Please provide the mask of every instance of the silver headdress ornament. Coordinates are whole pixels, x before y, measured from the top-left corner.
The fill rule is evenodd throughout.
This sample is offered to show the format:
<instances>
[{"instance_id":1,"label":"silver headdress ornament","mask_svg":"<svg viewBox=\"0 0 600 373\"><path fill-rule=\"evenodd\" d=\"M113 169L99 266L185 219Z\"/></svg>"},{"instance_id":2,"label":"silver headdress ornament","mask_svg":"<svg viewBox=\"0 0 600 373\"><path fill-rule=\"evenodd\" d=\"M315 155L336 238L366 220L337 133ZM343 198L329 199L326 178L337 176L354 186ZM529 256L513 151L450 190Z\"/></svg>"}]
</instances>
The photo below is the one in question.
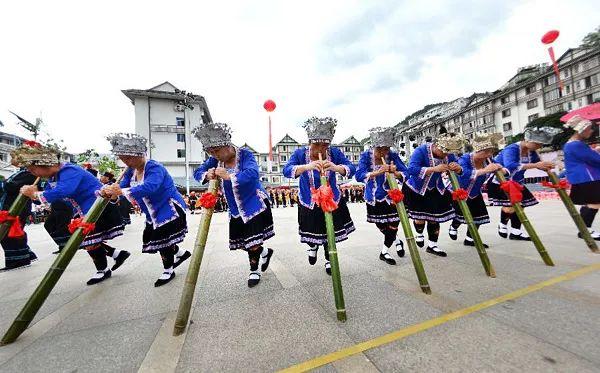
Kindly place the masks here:
<instances>
[{"instance_id":1,"label":"silver headdress ornament","mask_svg":"<svg viewBox=\"0 0 600 373\"><path fill-rule=\"evenodd\" d=\"M396 138L397 132L394 127L376 127L369 130L370 134L371 145L374 147L394 147L396 144Z\"/></svg>"},{"instance_id":2,"label":"silver headdress ornament","mask_svg":"<svg viewBox=\"0 0 600 373\"><path fill-rule=\"evenodd\" d=\"M574 130L579 133L581 133L586 129L593 124L590 120L585 119L578 115L575 115L567 121L564 125L564 127L568 128L572 128Z\"/></svg>"},{"instance_id":3,"label":"silver headdress ornament","mask_svg":"<svg viewBox=\"0 0 600 373\"><path fill-rule=\"evenodd\" d=\"M12 159L15 160L18 165L22 167L35 166L53 166L60 163L59 157L60 155L60 151L54 147L41 145L41 144L34 141L24 141L22 145L13 150L10 154Z\"/></svg>"},{"instance_id":4,"label":"silver headdress ornament","mask_svg":"<svg viewBox=\"0 0 600 373\"><path fill-rule=\"evenodd\" d=\"M437 147L441 149L444 153L455 153L463 150L464 146L466 142L464 138L461 134L451 133L445 133L438 136L434 141Z\"/></svg>"},{"instance_id":5,"label":"silver headdress ornament","mask_svg":"<svg viewBox=\"0 0 600 373\"><path fill-rule=\"evenodd\" d=\"M205 149L223 146L231 145L231 130L229 126L225 123L202 123L197 127L192 130L192 132L195 136L202 144Z\"/></svg>"},{"instance_id":6,"label":"silver headdress ornament","mask_svg":"<svg viewBox=\"0 0 600 373\"><path fill-rule=\"evenodd\" d=\"M312 117L305 121L303 125L307 133L309 143L319 142L326 143L331 143L334 136L337 124L337 120L330 117L319 118L315 117Z\"/></svg>"},{"instance_id":7,"label":"silver headdress ornament","mask_svg":"<svg viewBox=\"0 0 600 373\"><path fill-rule=\"evenodd\" d=\"M475 152L484 150L489 149L499 149L504 143L504 138L502 134L498 133L477 133L474 137L471 143Z\"/></svg>"},{"instance_id":8,"label":"silver headdress ornament","mask_svg":"<svg viewBox=\"0 0 600 373\"><path fill-rule=\"evenodd\" d=\"M117 133L107 136L106 138L110 143L112 147L112 151L115 155L130 156L145 156L147 151L147 139L140 135L128 133Z\"/></svg>"},{"instance_id":9,"label":"silver headdress ornament","mask_svg":"<svg viewBox=\"0 0 600 373\"><path fill-rule=\"evenodd\" d=\"M552 143L553 138L559 133L563 131L561 129L552 127L540 127L538 128L532 128L524 130L524 137L525 141L533 142L545 145Z\"/></svg>"}]
</instances>

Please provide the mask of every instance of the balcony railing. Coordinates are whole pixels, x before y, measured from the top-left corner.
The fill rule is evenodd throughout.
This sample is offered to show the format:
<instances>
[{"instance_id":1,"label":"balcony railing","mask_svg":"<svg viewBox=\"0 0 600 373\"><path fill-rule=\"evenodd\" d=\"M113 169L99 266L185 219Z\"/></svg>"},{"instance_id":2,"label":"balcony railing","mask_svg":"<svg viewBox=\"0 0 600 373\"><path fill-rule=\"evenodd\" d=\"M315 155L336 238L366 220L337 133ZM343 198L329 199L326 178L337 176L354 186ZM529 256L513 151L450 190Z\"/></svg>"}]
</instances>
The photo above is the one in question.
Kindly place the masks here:
<instances>
[{"instance_id":1,"label":"balcony railing","mask_svg":"<svg viewBox=\"0 0 600 373\"><path fill-rule=\"evenodd\" d=\"M177 133L181 133L181 134L185 133L185 127L183 126L171 125L158 124L154 124L150 126L153 132L160 132Z\"/></svg>"}]
</instances>

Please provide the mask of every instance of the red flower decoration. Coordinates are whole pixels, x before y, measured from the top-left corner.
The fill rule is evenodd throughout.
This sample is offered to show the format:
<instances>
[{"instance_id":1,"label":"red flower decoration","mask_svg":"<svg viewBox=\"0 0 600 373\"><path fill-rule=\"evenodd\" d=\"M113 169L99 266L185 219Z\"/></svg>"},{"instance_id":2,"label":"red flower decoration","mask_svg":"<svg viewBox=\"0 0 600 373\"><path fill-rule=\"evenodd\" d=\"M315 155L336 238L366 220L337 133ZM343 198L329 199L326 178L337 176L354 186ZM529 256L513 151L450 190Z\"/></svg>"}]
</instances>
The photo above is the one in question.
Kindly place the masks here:
<instances>
[{"instance_id":1,"label":"red flower decoration","mask_svg":"<svg viewBox=\"0 0 600 373\"><path fill-rule=\"evenodd\" d=\"M523 196L522 194L523 186L520 184L512 180L508 180L510 181L505 181L500 184L500 188L507 193L510 200L511 204L514 204L522 201Z\"/></svg>"},{"instance_id":2,"label":"red flower decoration","mask_svg":"<svg viewBox=\"0 0 600 373\"><path fill-rule=\"evenodd\" d=\"M214 208L217 202L217 197L214 193L206 192L202 194L198 200L196 207L200 206L204 208L209 209Z\"/></svg>"},{"instance_id":3,"label":"red flower decoration","mask_svg":"<svg viewBox=\"0 0 600 373\"><path fill-rule=\"evenodd\" d=\"M392 189L387 192L388 197L395 203L393 204L397 204L403 201L404 197L404 194L398 189Z\"/></svg>"},{"instance_id":4,"label":"red flower decoration","mask_svg":"<svg viewBox=\"0 0 600 373\"><path fill-rule=\"evenodd\" d=\"M27 140L22 143L30 147L41 147L41 144L33 140Z\"/></svg>"},{"instance_id":5,"label":"red flower decoration","mask_svg":"<svg viewBox=\"0 0 600 373\"><path fill-rule=\"evenodd\" d=\"M94 231L95 227L95 223L91 223L85 222L84 223L83 218L75 218L77 219L72 219L68 226L68 231L72 234L79 228L83 228L83 234L84 236Z\"/></svg>"},{"instance_id":6,"label":"red flower decoration","mask_svg":"<svg viewBox=\"0 0 600 373\"><path fill-rule=\"evenodd\" d=\"M8 211L2 210L0 213L0 224L6 223L10 223L10 228L8 234L8 238L19 238L24 237L25 233L22 228L19 216L13 216L9 215Z\"/></svg>"},{"instance_id":7,"label":"red flower decoration","mask_svg":"<svg viewBox=\"0 0 600 373\"><path fill-rule=\"evenodd\" d=\"M541 184L542 186L554 189L567 189L571 186L570 185L566 179L561 179L558 184L554 184L551 182L546 181L542 181Z\"/></svg>"},{"instance_id":8,"label":"red flower decoration","mask_svg":"<svg viewBox=\"0 0 600 373\"><path fill-rule=\"evenodd\" d=\"M272 112L275 110L276 106L275 102L274 101L269 99L265 101L263 106L266 111L268 112Z\"/></svg>"},{"instance_id":9,"label":"red flower decoration","mask_svg":"<svg viewBox=\"0 0 600 373\"><path fill-rule=\"evenodd\" d=\"M459 200L466 200L468 197L468 192L464 189L460 188L452 192L452 198L454 201Z\"/></svg>"},{"instance_id":10,"label":"red flower decoration","mask_svg":"<svg viewBox=\"0 0 600 373\"><path fill-rule=\"evenodd\" d=\"M317 189L311 187L311 196L313 201L325 212L331 212L335 210L338 206L334 199L333 191L329 185L322 185Z\"/></svg>"}]
</instances>

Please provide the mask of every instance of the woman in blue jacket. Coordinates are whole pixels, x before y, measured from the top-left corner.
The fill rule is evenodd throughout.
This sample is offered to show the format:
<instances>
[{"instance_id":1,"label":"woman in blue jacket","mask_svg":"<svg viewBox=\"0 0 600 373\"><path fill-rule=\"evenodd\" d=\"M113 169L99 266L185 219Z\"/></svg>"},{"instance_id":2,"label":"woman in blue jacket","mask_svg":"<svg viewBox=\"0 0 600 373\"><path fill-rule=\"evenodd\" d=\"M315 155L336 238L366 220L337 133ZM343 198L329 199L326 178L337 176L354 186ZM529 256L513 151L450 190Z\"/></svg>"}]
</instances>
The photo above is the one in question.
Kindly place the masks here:
<instances>
[{"instance_id":1,"label":"woman in blue jacket","mask_svg":"<svg viewBox=\"0 0 600 373\"><path fill-rule=\"evenodd\" d=\"M174 269L190 257L191 253L177 246L183 241L187 232L186 213L186 206L171 177L163 165L151 159L146 159L146 139L140 135L119 133L107 137L112 146L112 152L119 157L128 168L119 184L106 185L102 190L102 194L115 198L118 202L118 197L123 196L129 201L137 203L146 217L146 223L142 238L143 244L142 253L160 253L164 268L163 272L155 282L153 286L158 287L169 283L175 276Z\"/></svg>"},{"instance_id":2,"label":"woman in blue jacket","mask_svg":"<svg viewBox=\"0 0 600 373\"><path fill-rule=\"evenodd\" d=\"M317 251L319 246L323 246L326 261L325 268L327 274L331 275L331 269L327 247L327 238L324 213L312 200L311 189L320 187L320 173L325 174L332 189L334 202L338 203L338 208L332 212L336 243L346 240L349 234L355 230L346 202L336 181L336 174L340 174L347 178L354 177L355 167L346 157L340 149L329 147L336 130L337 120L329 117L323 118L312 117L304 123L310 146L297 149L292 155L283 170L283 175L288 178L299 178L298 216L300 241L309 245L307 250L309 264L314 265L317 260Z\"/></svg>"},{"instance_id":3,"label":"woman in blue jacket","mask_svg":"<svg viewBox=\"0 0 600 373\"><path fill-rule=\"evenodd\" d=\"M83 218L95 201L102 185L98 179L78 165L59 162L58 153L53 149L38 144L31 146L26 145L17 150L19 163L26 167L35 176L48 179L43 191L38 191L36 184L21 187L21 193L35 201L48 204L61 200L68 201L75 211L74 216ZM95 224L95 229L86 236L79 247L85 249L93 260L97 271L87 283L89 285L97 284L111 277L111 273L123 264L130 254L126 251L113 248L107 245L106 241L122 235L124 228L116 203L109 203ZM106 256L110 256L115 259L115 264L109 270Z\"/></svg>"},{"instance_id":4,"label":"woman in blue jacket","mask_svg":"<svg viewBox=\"0 0 600 373\"><path fill-rule=\"evenodd\" d=\"M508 174L508 178L522 185L524 182L524 175L526 170L531 169L538 169L544 171L552 170L555 166L553 162L541 161L537 151L543 146L551 143L553 138L560 130L555 128L547 127L533 129L527 129L524 133L524 140L510 145L506 147L494 158L494 162L501 164L506 170ZM498 227L498 232L501 237L516 240L531 240L527 233L520 230L521 222L515 213L509 198L506 192L500 188L499 181L494 177L489 180L487 184L488 199L493 205L502 206L500 220ZM521 204L524 208L538 204L537 200L524 184L523 186ZM511 229L509 235L507 226L509 219L511 222Z\"/></svg>"},{"instance_id":5,"label":"woman in blue jacket","mask_svg":"<svg viewBox=\"0 0 600 373\"><path fill-rule=\"evenodd\" d=\"M395 145L395 131L394 127L386 128L377 127L370 130L371 148L361 154L355 177L357 181L366 183L365 195L368 223L374 223L384 236L384 242L379 257L383 261L394 266L396 262L387 251L395 242L398 256L404 258L405 252L401 238L396 240L399 223L399 217L395 205L387 194L390 188L386 178L386 173L390 172L394 174L393 177L403 179L407 169L397 153L390 149ZM387 161L383 164L382 157Z\"/></svg>"},{"instance_id":6,"label":"woman in blue jacket","mask_svg":"<svg viewBox=\"0 0 600 373\"><path fill-rule=\"evenodd\" d=\"M565 126L574 130L575 132L564 146L564 157L567 179L572 186L570 196L574 203L581 206L580 213L593 238L600 241L600 232L592 231L592 224L600 206L600 152L594 150L583 141L592 137L593 131L593 123L576 115L566 122ZM580 232L578 237L582 238Z\"/></svg>"},{"instance_id":7,"label":"woman in blue jacket","mask_svg":"<svg viewBox=\"0 0 600 373\"><path fill-rule=\"evenodd\" d=\"M444 133L437 138L433 143L426 143L416 148L410 159L408 167L408 180L402 185L409 217L413 220L416 232L416 242L419 247L424 247L424 230L427 222L428 243L426 251L431 254L443 257L447 256L446 252L440 249L437 242L439 235L440 223L452 220L455 216L451 194L441 176L448 171L453 171L460 175L462 171L460 166L456 161L456 157L452 154L462 150L464 146L464 140L461 136Z\"/></svg>"},{"instance_id":8,"label":"woman in blue jacket","mask_svg":"<svg viewBox=\"0 0 600 373\"><path fill-rule=\"evenodd\" d=\"M221 188L229 206L229 250L242 250L247 251L250 265L250 274L248 278L248 287L254 287L260 282L261 273L267 270L274 250L263 247L264 242L274 236L273 221L268 195L260 183L259 174L259 169L253 154L246 149L234 147L231 142L231 131L228 125L223 123L207 123L201 125L194 130L194 134L200 141L207 152L211 155L194 173L194 178L203 183L218 178L222 179Z\"/></svg>"}]
</instances>

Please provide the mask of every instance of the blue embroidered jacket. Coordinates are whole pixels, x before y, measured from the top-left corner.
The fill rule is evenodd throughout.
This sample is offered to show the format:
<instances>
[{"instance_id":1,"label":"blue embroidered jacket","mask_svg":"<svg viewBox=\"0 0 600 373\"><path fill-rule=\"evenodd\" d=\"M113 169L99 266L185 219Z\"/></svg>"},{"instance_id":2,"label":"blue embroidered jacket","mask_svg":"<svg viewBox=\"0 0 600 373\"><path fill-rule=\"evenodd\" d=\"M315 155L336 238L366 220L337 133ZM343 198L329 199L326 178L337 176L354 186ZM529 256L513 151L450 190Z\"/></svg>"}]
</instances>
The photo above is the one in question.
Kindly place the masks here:
<instances>
[{"instance_id":1,"label":"blue embroidered jacket","mask_svg":"<svg viewBox=\"0 0 600 373\"><path fill-rule=\"evenodd\" d=\"M137 182L134 177L134 169L131 168L127 169L120 184L124 196L130 201L134 201L138 204L145 215L147 223L151 224L155 229L177 219L178 215L175 204L185 211L186 205L182 197L176 188L172 178L163 165L154 160L150 159L145 164L143 179Z\"/></svg>"},{"instance_id":2,"label":"blue embroidered jacket","mask_svg":"<svg viewBox=\"0 0 600 373\"><path fill-rule=\"evenodd\" d=\"M263 200L269 198L260 182L259 175L259 169L253 154L246 149L240 148L236 148L236 154L235 167L227 170L230 174L230 180L223 180L221 184L221 188L229 206L229 212L232 217L241 217L244 224L266 209L267 205ZM218 167L220 162L215 158L210 156L194 173L194 179L203 183L209 182L204 178L209 169Z\"/></svg>"},{"instance_id":3,"label":"blue embroidered jacket","mask_svg":"<svg viewBox=\"0 0 600 373\"><path fill-rule=\"evenodd\" d=\"M481 188L486 182L489 177L489 174L483 174L479 176L476 176L477 169L475 167L473 160L473 153L467 153L460 157L458 161L459 164L462 168L462 174L458 176L458 180L461 188L466 190L470 199L474 198L481 194Z\"/></svg>"},{"instance_id":4,"label":"blue embroidered jacket","mask_svg":"<svg viewBox=\"0 0 600 373\"><path fill-rule=\"evenodd\" d=\"M441 173L435 172L428 175L425 174L427 168L435 166L445 162L449 163L457 160L455 155L450 154L444 159L438 159L433 156L432 149L432 144L426 143L416 148L410 159L408 167L408 179L406 182L409 187L418 194L424 195L426 191L436 188L440 194L444 194L446 188Z\"/></svg>"},{"instance_id":5,"label":"blue embroidered jacket","mask_svg":"<svg viewBox=\"0 0 600 373\"><path fill-rule=\"evenodd\" d=\"M311 196L311 187L318 188L321 186L320 179L320 173L316 170L310 170L302 173L299 177L299 203L308 208L313 209L315 205ZM288 178L296 178L295 174L298 166L310 164L310 148L305 146L296 150L292 155L283 170L283 175ZM355 173L355 167L347 158L340 149L331 146L328 150L326 159L335 164L343 166L346 171L345 178L352 178ZM336 173L330 170L327 176L334 195L334 201L339 202L341 196L341 192L336 180Z\"/></svg>"},{"instance_id":6,"label":"blue embroidered jacket","mask_svg":"<svg viewBox=\"0 0 600 373\"><path fill-rule=\"evenodd\" d=\"M52 177L45 183L44 191L37 194L42 203L51 203L59 200L63 200L73 206L74 214L82 216L86 214L96 199L96 193L102 186L99 180L86 170L77 165L69 163L65 163L60 165L58 173Z\"/></svg>"},{"instance_id":7,"label":"blue embroidered jacket","mask_svg":"<svg viewBox=\"0 0 600 373\"><path fill-rule=\"evenodd\" d=\"M365 193L365 200L368 204L373 205L377 202L381 202L386 201L390 204L392 204L392 200L388 197L387 192L390 188L385 174L378 175L374 178L369 178L370 172L378 170L382 165L375 165L374 153L373 149L369 149L361 154L361 155L355 177L356 180L360 182L366 182ZM389 151L386 158L386 163L393 162L399 172L406 174L407 168L396 152Z\"/></svg>"},{"instance_id":8,"label":"blue embroidered jacket","mask_svg":"<svg viewBox=\"0 0 600 373\"><path fill-rule=\"evenodd\" d=\"M600 180L600 154L582 141L568 141L564 147L564 158L567 180L572 184L577 184Z\"/></svg>"},{"instance_id":9,"label":"blue embroidered jacket","mask_svg":"<svg viewBox=\"0 0 600 373\"><path fill-rule=\"evenodd\" d=\"M523 183L525 171L523 168L523 164L536 163L540 161L540 157L536 151L530 151L528 155L529 156L521 157L520 150L520 141L509 145L502 150L494 159L495 162L503 165L509 172L509 177L513 180L519 183ZM493 182L497 183L496 177Z\"/></svg>"}]
</instances>

